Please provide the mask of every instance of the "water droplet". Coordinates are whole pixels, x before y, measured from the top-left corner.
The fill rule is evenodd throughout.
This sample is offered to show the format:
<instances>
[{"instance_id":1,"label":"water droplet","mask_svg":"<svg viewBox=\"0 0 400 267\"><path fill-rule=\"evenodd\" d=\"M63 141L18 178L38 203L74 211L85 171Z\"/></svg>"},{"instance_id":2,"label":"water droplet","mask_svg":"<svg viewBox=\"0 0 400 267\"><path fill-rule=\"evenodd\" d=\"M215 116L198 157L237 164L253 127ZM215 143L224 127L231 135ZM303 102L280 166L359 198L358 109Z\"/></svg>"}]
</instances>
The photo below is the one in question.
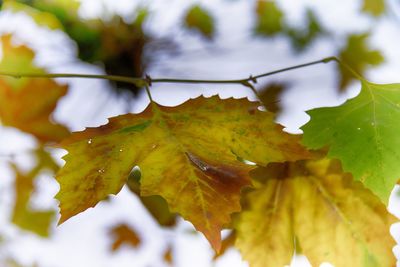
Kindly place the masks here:
<instances>
[{"instance_id":1,"label":"water droplet","mask_svg":"<svg viewBox=\"0 0 400 267\"><path fill-rule=\"evenodd\" d=\"M89 139L87 143L90 144L92 144L92 139Z\"/></svg>"},{"instance_id":2,"label":"water droplet","mask_svg":"<svg viewBox=\"0 0 400 267\"><path fill-rule=\"evenodd\" d=\"M371 126L375 126L375 123L373 122L372 121Z\"/></svg>"},{"instance_id":3,"label":"water droplet","mask_svg":"<svg viewBox=\"0 0 400 267\"><path fill-rule=\"evenodd\" d=\"M103 169L99 169L98 172L100 173L104 173L106 171Z\"/></svg>"},{"instance_id":4,"label":"water droplet","mask_svg":"<svg viewBox=\"0 0 400 267\"><path fill-rule=\"evenodd\" d=\"M119 152L123 152L123 151L122 147L120 150L119 148Z\"/></svg>"},{"instance_id":5,"label":"water droplet","mask_svg":"<svg viewBox=\"0 0 400 267\"><path fill-rule=\"evenodd\" d=\"M360 126L359 128L358 126L357 130L361 130Z\"/></svg>"}]
</instances>

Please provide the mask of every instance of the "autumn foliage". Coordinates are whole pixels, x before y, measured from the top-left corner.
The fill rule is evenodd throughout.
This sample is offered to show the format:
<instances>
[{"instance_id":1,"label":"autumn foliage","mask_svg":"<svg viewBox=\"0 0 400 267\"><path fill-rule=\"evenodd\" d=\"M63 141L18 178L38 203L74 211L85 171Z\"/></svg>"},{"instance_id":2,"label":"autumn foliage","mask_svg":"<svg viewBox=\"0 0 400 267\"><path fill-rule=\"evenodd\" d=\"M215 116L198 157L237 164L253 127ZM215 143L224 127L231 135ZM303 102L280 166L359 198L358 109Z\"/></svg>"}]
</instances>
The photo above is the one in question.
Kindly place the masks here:
<instances>
[{"instance_id":1,"label":"autumn foliage","mask_svg":"<svg viewBox=\"0 0 400 267\"><path fill-rule=\"evenodd\" d=\"M302 127L303 135L288 134L275 119L281 108L269 99L279 96L287 85L281 84L270 85L257 93L260 101L242 99L200 96L173 107L162 106L152 100L142 112L135 114L123 114L109 119L107 124L72 133L52 117L58 103L68 92L68 86L60 84L49 78L0 76L0 122L5 127L13 127L36 138L38 149L32 152L37 164L29 171L19 169L16 163L9 163L15 174L15 204L12 221L21 228L45 237L55 216L54 211L32 211L27 203L35 190L34 181L39 174L45 171L53 175L61 188L55 197L59 202L60 224L118 193L126 184L162 227L174 227L178 215L193 224L195 229L204 235L218 256L234 245L251 267L289 265L294 252L302 252L315 267L326 261L338 266L395 266L396 259L392 251L395 242L388 229L398 220L387 211L388 198L400 175L400 164L398 122L400 118L400 84L375 84L362 77L368 66L378 65L384 60L380 52L368 47L366 34L348 35L347 44L338 51L338 91L344 90L351 81L359 81L362 90L357 96L336 107L324 107L307 111L311 120ZM72 9L68 10L61 4L67 1L4 1L3 10L24 11L45 27L63 29L78 43L81 58L89 62L102 61L108 74L125 75L133 73L132 77L143 77L144 86L151 90L146 82L141 55L132 54L131 46L142 51L151 38L143 31L142 24L148 14L141 9L136 20L128 25L115 17L111 26L99 21L81 21ZM284 14L275 2L259 0L255 8L256 24L252 30L262 38L279 35L289 39L296 52L303 50L318 37L329 33L321 27L312 11L307 12L307 29L300 29L287 25ZM0 66L0 73L49 74L34 64L34 53L28 46L13 44L13 35L3 35L1 39L3 56ZM212 15L199 4L187 10L183 26L203 36L208 42L214 38L216 30ZM125 244L135 248L140 245L141 237L125 223L109 229L114 238L113 252ZM385 11L383 1L365 0L362 10L373 16L381 16ZM61 169L54 161L48 147L67 150ZM127 88L134 96L141 88L141 84L132 84ZM224 228L233 231L225 240L220 237ZM173 263L169 249L165 254L165 261ZM129 64L117 65L122 58L129 58ZM128 38L133 31L136 37ZM253 86L251 81L244 86Z\"/></svg>"}]
</instances>

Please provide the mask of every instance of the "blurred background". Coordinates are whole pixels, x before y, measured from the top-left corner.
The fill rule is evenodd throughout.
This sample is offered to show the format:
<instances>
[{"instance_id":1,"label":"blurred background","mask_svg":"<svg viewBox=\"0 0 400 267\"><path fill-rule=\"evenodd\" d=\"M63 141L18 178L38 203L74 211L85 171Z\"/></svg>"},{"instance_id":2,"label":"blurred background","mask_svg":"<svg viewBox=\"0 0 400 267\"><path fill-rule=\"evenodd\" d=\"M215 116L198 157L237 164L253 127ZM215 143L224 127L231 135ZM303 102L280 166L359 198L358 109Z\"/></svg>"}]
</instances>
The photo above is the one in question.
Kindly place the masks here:
<instances>
[{"instance_id":1,"label":"blurred background","mask_svg":"<svg viewBox=\"0 0 400 267\"><path fill-rule=\"evenodd\" d=\"M0 30L4 62L7 56L5 47L11 45L15 47L25 46L34 52L34 65L51 73L70 73L103 74L142 77L147 74L154 78L237 79L332 56L338 56L371 81L378 83L400 82L400 0L281 0L277 1L257 0L118 0L22 0L18 1L1 1ZM63 163L62 157L67 152L44 146L54 140L45 140L21 127L11 127L1 118L4 125L0 127L0 266L77 267L141 266L146 267L178 266L221 267L248 266L232 246L233 237L228 230L224 231L226 250L220 255L215 255L204 237L195 231L191 224L169 213L159 215L153 200L138 197L135 183L125 186L120 193L58 226L58 203L53 197L60 189L53 175ZM333 62L274 75L258 81L256 88L267 108L277 114L277 120L290 133L302 133L298 128L309 120L304 111L316 107L337 105L356 95L360 89L359 82ZM107 123L109 117L142 110L150 103L143 89L130 85L100 80L76 79L56 79L58 85L69 85L68 93L60 99L53 115L53 120L72 132ZM256 99L251 89L238 85L176 84L154 84L151 88L153 99L160 104L174 106L199 95ZM389 207L393 214L400 216L398 196L393 192ZM291 266L309 266L305 257L296 255ZM394 237L399 242L400 228L394 225L391 230ZM26 102L26 110L35 103ZM400 255L396 246L396 255Z\"/></svg>"}]
</instances>

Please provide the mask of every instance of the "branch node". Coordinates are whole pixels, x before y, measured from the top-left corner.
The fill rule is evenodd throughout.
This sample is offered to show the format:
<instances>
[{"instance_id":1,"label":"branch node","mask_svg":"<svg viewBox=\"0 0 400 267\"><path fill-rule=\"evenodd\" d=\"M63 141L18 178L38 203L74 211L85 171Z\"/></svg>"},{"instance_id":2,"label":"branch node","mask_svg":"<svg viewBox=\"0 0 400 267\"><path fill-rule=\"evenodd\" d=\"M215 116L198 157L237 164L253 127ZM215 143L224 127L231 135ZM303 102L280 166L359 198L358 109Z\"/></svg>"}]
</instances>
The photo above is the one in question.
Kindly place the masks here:
<instances>
[{"instance_id":1,"label":"branch node","mask_svg":"<svg viewBox=\"0 0 400 267\"><path fill-rule=\"evenodd\" d=\"M152 86L152 77L151 79L150 75L146 74L145 76L145 80L148 85L148 86Z\"/></svg>"},{"instance_id":2,"label":"branch node","mask_svg":"<svg viewBox=\"0 0 400 267\"><path fill-rule=\"evenodd\" d=\"M250 81L256 84L257 83L257 79L252 75L250 75L248 79L248 81Z\"/></svg>"}]
</instances>

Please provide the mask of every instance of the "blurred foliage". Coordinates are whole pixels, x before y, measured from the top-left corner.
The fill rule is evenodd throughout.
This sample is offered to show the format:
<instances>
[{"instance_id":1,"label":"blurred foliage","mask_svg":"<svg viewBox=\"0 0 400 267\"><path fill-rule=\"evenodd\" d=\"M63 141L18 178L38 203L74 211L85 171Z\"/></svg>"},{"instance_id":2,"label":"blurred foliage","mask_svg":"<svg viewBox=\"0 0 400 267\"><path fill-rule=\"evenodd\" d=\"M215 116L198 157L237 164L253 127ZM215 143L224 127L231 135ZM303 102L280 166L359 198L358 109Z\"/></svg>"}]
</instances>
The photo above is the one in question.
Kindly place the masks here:
<instances>
[{"instance_id":1,"label":"blurred foliage","mask_svg":"<svg viewBox=\"0 0 400 267\"><path fill-rule=\"evenodd\" d=\"M18 12L24 12L30 16L38 25L50 27L48 28L52 29L62 29L63 27L59 20L58 20L56 16L51 13L47 12L43 12L37 9L18 2L14 0L4 0L3 2L2 9L11 11L15 13Z\"/></svg>"},{"instance_id":2,"label":"blurred foliage","mask_svg":"<svg viewBox=\"0 0 400 267\"><path fill-rule=\"evenodd\" d=\"M362 11L370 14L376 17L380 16L384 14L386 10L386 5L385 0L364 0L363 4Z\"/></svg>"},{"instance_id":3,"label":"blurred foliage","mask_svg":"<svg viewBox=\"0 0 400 267\"><path fill-rule=\"evenodd\" d=\"M59 167L54 161L48 152L42 147L32 152L32 156L36 158L36 165L29 171L27 173L22 171L14 164L12 164L15 174L15 202L11 221L22 229L33 232L41 236L45 237L49 235L50 226L55 217L55 210L36 211L31 208L31 198L35 191L35 180L44 172L53 175L58 171Z\"/></svg>"},{"instance_id":4,"label":"blurred foliage","mask_svg":"<svg viewBox=\"0 0 400 267\"><path fill-rule=\"evenodd\" d=\"M261 35L272 36L279 33L283 30L284 26L283 18L284 16L283 12L279 9L275 1L261 0L257 0L256 15L257 20L255 29L256 33Z\"/></svg>"},{"instance_id":5,"label":"blurred foliage","mask_svg":"<svg viewBox=\"0 0 400 267\"><path fill-rule=\"evenodd\" d=\"M53 122L51 118L51 113L55 110L58 100L66 94L68 87L59 85L51 79L44 79L24 78L18 79L2 76L0 78L0 121L3 125L17 128L36 137L41 143L52 142L56 142L67 136L69 132L65 126ZM12 44L12 38L10 35L0 36L2 47L2 52L3 56L0 62L0 68L2 71L15 72L22 71L40 74L46 74L44 70L35 66L34 62L34 52L26 46L16 46ZM25 108L29 105L29 109Z\"/></svg>"},{"instance_id":6,"label":"blurred foliage","mask_svg":"<svg viewBox=\"0 0 400 267\"><path fill-rule=\"evenodd\" d=\"M113 240L112 246L111 249L113 252L117 251L122 246L129 246L135 248L139 246L141 242L141 240L139 236L136 232L136 231L126 224L120 224L116 226L115 226L110 230L110 234Z\"/></svg>"},{"instance_id":7,"label":"blurred foliage","mask_svg":"<svg viewBox=\"0 0 400 267\"><path fill-rule=\"evenodd\" d=\"M302 29L290 28L287 29L287 34L292 43L292 45L296 50L300 52L304 50L312 43L318 38L326 34L327 34L320 24L314 12L309 8L306 12L306 28Z\"/></svg>"},{"instance_id":8,"label":"blurred foliage","mask_svg":"<svg viewBox=\"0 0 400 267\"><path fill-rule=\"evenodd\" d=\"M107 19L84 19L79 16L80 2L72 0L6 0L0 2L2 10L27 13L39 25L64 31L76 43L80 60L103 67L107 74L135 77L143 77L156 60L157 52L169 52L178 50L173 36L163 37L156 36L147 29L146 24L151 23L149 10L141 7L136 10L132 19L128 20L116 15ZM3 124L17 128L33 135L39 146L31 154L36 160L34 167L27 171L22 171L12 160L10 164L15 174L15 200L11 219L16 226L44 237L49 235L49 230L56 213L52 210L34 210L31 206L31 200L36 191L37 178L44 174L54 175L59 168L41 144L56 141L69 134L64 126L53 123L51 116L60 97L66 93L68 87L59 85L48 79L35 80L29 79L15 79L0 77L0 119ZM255 35L264 38L267 42L270 38L283 37L290 43L295 55L299 55L311 47L314 42L324 37L335 39L340 35L333 29L328 30L320 22L316 13L312 9L304 8L304 23L290 25L288 16L276 0L257 0L253 9L254 23L252 30ZM380 51L369 47L369 33L345 35L346 43L337 53L340 59L348 64L362 76L371 66L378 66L384 60ZM165 200L159 195L140 197L140 186L141 174L139 169L133 169L126 183L131 192L137 196L156 221L163 227L175 227L178 214L171 213ZM189 32L199 34L207 41L215 41L218 24L213 12L196 3L186 10L181 27ZM27 46L12 46L11 37L7 36L2 38L4 56L0 64L1 71L16 71L20 70L45 73L45 71L34 66L33 61L34 53ZM281 97L289 87L285 82L273 82L263 86L259 94L261 101L269 111L279 115L282 108ZM140 245L142 239L127 224L116 225L111 231L114 239L112 246L113 252L125 244L135 247ZM384 0L364 0L360 9L363 13L375 18L384 16L387 8ZM343 91L355 78L345 69L338 64L339 88ZM237 235L233 230L222 242L221 251L215 254L214 261L233 246ZM140 89L135 86L116 82L113 87L116 92L128 92L134 97ZM166 262L173 265L172 249L169 245L164 256ZM6 263L0 262L0 266L22 266L10 258ZM55 94L49 94L47 88L53 86ZM37 95L43 96L40 101L33 101ZM26 114L26 105L31 107Z\"/></svg>"},{"instance_id":9,"label":"blurred foliage","mask_svg":"<svg viewBox=\"0 0 400 267\"><path fill-rule=\"evenodd\" d=\"M164 257L163 257L165 262L171 266L173 266L173 253L172 248L170 245L164 253Z\"/></svg>"},{"instance_id":10,"label":"blurred foliage","mask_svg":"<svg viewBox=\"0 0 400 267\"><path fill-rule=\"evenodd\" d=\"M187 12L186 17L185 15L184 25L185 27L191 30L195 30L202 34L205 38L211 39L214 37L215 33L215 25L214 18L205 9L198 5L193 5Z\"/></svg>"},{"instance_id":11,"label":"blurred foliage","mask_svg":"<svg viewBox=\"0 0 400 267\"><path fill-rule=\"evenodd\" d=\"M138 168L134 168L131 172L127 181L127 185L130 191L138 196L143 205L144 205L153 217L161 226L170 227L176 225L176 219L177 215L170 212L168 205L164 198L158 195L148 196L140 196L140 185L141 173Z\"/></svg>"},{"instance_id":12,"label":"blurred foliage","mask_svg":"<svg viewBox=\"0 0 400 267\"><path fill-rule=\"evenodd\" d=\"M349 35L345 47L342 48L338 55L339 59L349 65L352 69L358 73L363 76L368 67L373 66L377 66L383 63L384 59L380 51L371 49L367 42L369 37L369 33L364 33L362 34L357 34ZM339 88L342 90L346 88L355 77L343 66L340 64L337 65L340 77L339 84Z\"/></svg>"},{"instance_id":13,"label":"blurred foliage","mask_svg":"<svg viewBox=\"0 0 400 267\"><path fill-rule=\"evenodd\" d=\"M279 36L277 35L285 36L289 39L293 48L298 52L302 52L314 42L317 38L327 34L319 22L315 13L311 9L307 9L305 15L305 21L306 19L305 27L299 26L294 27L289 25L287 21L284 13L279 7L275 1L265 0L258 0L256 8L256 18L257 18L255 30L256 35L266 37Z\"/></svg>"},{"instance_id":14,"label":"blurred foliage","mask_svg":"<svg viewBox=\"0 0 400 267\"><path fill-rule=\"evenodd\" d=\"M7 9L23 11L29 14L37 14L33 17L39 24L54 28L57 24L53 18L57 18L61 27L76 43L78 47L78 55L81 60L104 66L105 72L110 75L117 75L135 77L143 77L146 69L153 59L151 55L145 52L147 45L153 50L151 54L155 54L158 50L172 51L177 48L169 38L157 38L149 34L145 31L144 26L148 18L149 14L148 10L144 8L138 8L135 13L135 17L132 21L127 22L119 16L115 14L110 20L96 19L83 19L79 17L78 11L80 3L73 0L19 0L18 2L25 4L24 8L22 4L12 2L4 6L3 9ZM138 93L140 88L134 85L119 82L115 82L114 89L118 92L129 92L134 95Z\"/></svg>"},{"instance_id":15,"label":"blurred foliage","mask_svg":"<svg viewBox=\"0 0 400 267\"><path fill-rule=\"evenodd\" d=\"M258 94L258 96L260 100L266 108L267 110L272 112L276 114L280 113L282 109L281 100L282 94L288 89L288 85L283 83L272 82L262 87Z\"/></svg>"}]
</instances>

